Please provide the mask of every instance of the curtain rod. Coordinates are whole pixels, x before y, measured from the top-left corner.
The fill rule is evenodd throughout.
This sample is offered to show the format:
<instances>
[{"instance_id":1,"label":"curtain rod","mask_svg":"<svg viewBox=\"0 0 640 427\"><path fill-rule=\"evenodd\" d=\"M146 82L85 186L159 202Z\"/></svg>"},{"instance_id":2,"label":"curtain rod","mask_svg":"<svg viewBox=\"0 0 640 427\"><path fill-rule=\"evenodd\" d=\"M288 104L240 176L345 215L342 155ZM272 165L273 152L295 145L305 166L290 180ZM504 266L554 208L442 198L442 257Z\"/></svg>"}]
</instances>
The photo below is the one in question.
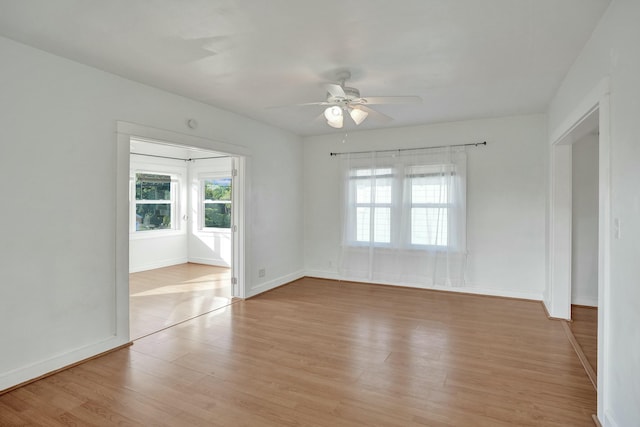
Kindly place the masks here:
<instances>
[{"instance_id":1,"label":"curtain rod","mask_svg":"<svg viewBox=\"0 0 640 427\"><path fill-rule=\"evenodd\" d=\"M186 161L189 162L199 160L207 159L226 158L231 157L229 156L216 156L212 157L194 158L190 158L186 159L174 157L156 155L137 153L129 153L132 155L144 156L151 157L169 159Z\"/></svg>"},{"instance_id":2,"label":"curtain rod","mask_svg":"<svg viewBox=\"0 0 640 427\"><path fill-rule=\"evenodd\" d=\"M487 141L482 141L484 142L474 143L460 144L448 145L414 148L394 149L380 150L368 151L346 152L331 152L329 156L336 156L350 154L363 154L374 153L395 152L410 151L430 149L467 146L472 146L487 145Z\"/></svg>"}]
</instances>

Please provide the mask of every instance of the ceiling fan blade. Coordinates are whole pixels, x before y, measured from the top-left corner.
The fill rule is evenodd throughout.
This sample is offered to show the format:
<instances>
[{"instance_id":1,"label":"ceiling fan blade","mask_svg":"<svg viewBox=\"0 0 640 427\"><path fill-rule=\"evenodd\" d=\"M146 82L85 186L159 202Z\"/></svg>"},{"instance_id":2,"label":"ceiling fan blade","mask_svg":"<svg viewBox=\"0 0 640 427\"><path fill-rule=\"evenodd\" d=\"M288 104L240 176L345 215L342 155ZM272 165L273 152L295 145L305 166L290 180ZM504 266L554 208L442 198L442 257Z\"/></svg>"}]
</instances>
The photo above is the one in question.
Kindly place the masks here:
<instances>
[{"instance_id":1,"label":"ceiling fan blade","mask_svg":"<svg viewBox=\"0 0 640 427\"><path fill-rule=\"evenodd\" d=\"M335 97L339 97L343 98L346 97L346 94L341 86L337 84L326 84L325 87L328 92L333 96Z\"/></svg>"},{"instance_id":2,"label":"ceiling fan blade","mask_svg":"<svg viewBox=\"0 0 640 427\"><path fill-rule=\"evenodd\" d=\"M364 104L368 105L385 104L417 104L422 103L422 99L418 96L383 96L379 97L367 97L361 98Z\"/></svg>"},{"instance_id":3,"label":"ceiling fan blade","mask_svg":"<svg viewBox=\"0 0 640 427\"><path fill-rule=\"evenodd\" d=\"M368 118L372 118L380 122L388 122L393 121L393 118L363 105L359 105L358 108L359 109L368 113Z\"/></svg>"},{"instance_id":4,"label":"ceiling fan blade","mask_svg":"<svg viewBox=\"0 0 640 427\"><path fill-rule=\"evenodd\" d=\"M334 105L334 104L324 101L320 102L315 102L296 104L272 106L265 107L265 109L278 109L294 107L301 106L311 106L316 105L325 106Z\"/></svg>"},{"instance_id":5,"label":"ceiling fan blade","mask_svg":"<svg viewBox=\"0 0 640 427\"><path fill-rule=\"evenodd\" d=\"M324 115L324 113L321 113L315 117L312 122L312 123L317 124L326 124L326 119Z\"/></svg>"},{"instance_id":6,"label":"ceiling fan blade","mask_svg":"<svg viewBox=\"0 0 640 427\"><path fill-rule=\"evenodd\" d=\"M302 106L319 105L324 106L335 105L334 103L326 102L327 101L324 101L320 102L314 102L298 104L294 104L294 106Z\"/></svg>"}]
</instances>

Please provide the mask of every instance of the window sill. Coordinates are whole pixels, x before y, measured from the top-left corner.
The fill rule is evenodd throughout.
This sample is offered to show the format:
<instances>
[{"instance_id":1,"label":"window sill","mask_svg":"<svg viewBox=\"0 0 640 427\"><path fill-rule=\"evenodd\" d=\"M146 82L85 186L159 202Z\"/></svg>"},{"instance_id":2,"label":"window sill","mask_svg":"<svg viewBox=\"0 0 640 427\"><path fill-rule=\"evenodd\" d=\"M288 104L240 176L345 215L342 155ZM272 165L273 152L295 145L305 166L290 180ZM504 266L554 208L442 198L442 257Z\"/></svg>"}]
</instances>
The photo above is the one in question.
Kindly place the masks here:
<instances>
[{"instance_id":1,"label":"window sill","mask_svg":"<svg viewBox=\"0 0 640 427\"><path fill-rule=\"evenodd\" d=\"M219 229L211 228L209 229L201 229L197 230L194 234L201 235L231 235L231 233L230 229Z\"/></svg>"},{"instance_id":2,"label":"window sill","mask_svg":"<svg viewBox=\"0 0 640 427\"><path fill-rule=\"evenodd\" d=\"M144 231L139 231L131 233L129 235L130 240L141 240L163 238L170 237L174 237L186 235L186 231L180 230L148 230Z\"/></svg>"},{"instance_id":3,"label":"window sill","mask_svg":"<svg viewBox=\"0 0 640 427\"><path fill-rule=\"evenodd\" d=\"M467 252L453 247L439 246L423 246L401 247L395 247L388 245L373 245L373 249L382 252L389 252L389 253L397 251L412 253L427 252L458 253L465 253ZM369 244L348 243L342 246L351 250L357 250L366 251L370 249Z\"/></svg>"}]
</instances>

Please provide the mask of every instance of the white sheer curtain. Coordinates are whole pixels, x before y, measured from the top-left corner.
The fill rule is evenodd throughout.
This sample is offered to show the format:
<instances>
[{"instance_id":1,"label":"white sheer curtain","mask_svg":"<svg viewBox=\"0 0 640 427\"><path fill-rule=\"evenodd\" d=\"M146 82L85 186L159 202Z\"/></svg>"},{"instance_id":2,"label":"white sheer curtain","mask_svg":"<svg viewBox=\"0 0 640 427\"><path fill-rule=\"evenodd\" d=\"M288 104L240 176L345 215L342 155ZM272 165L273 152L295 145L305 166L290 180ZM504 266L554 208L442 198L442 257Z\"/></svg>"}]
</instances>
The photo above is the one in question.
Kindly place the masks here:
<instances>
[{"instance_id":1,"label":"white sheer curtain","mask_svg":"<svg viewBox=\"0 0 640 427\"><path fill-rule=\"evenodd\" d=\"M466 255L466 153L462 147L386 153L349 154L342 158L343 199L344 203L343 230L340 264L342 278L419 287L463 286Z\"/></svg>"}]
</instances>

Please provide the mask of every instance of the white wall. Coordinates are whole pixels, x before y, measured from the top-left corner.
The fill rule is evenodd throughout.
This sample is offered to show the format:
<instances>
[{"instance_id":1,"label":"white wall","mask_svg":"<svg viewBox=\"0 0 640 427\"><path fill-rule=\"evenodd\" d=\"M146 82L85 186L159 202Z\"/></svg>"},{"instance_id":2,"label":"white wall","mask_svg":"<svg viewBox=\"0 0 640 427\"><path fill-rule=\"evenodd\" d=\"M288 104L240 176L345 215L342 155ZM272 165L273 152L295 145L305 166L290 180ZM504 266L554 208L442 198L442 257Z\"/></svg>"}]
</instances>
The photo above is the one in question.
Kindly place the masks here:
<instances>
[{"instance_id":1,"label":"white wall","mask_svg":"<svg viewBox=\"0 0 640 427\"><path fill-rule=\"evenodd\" d=\"M572 304L591 306L597 306L598 298L598 136L590 134L575 142L572 147L572 158L573 162L572 173L572 260L571 275Z\"/></svg>"},{"instance_id":2,"label":"white wall","mask_svg":"<svg viewBox=\"0 0 640 427\"><path fill-rule=\"evenodd\" d=\"M188 245L187 222L181 219L186 212L181 211L186 209L188 200L187 189L188 171L186 162L181 160L145 157L135 155L130 156L130 181L135 183L135 174L139 172L147 172L170 173L179 178L177 206L178 211L174 220L178 228L174 230L165 230L137 232L130 228L129 261L129 272L137 272L184 263L188 261ZM130 199L130 213L135 210L135 200ZM132 197L135 196L135 192L131 191Z\"/></svg>"},{"instance_id":3,"label":"white wall","mask_svg":"<svg viewBox=\"0 0 640 427\"><path fill-rule=\"evenodd\" d=\"M199 205L200 201L200 180L203 176L218 175L231 176L232 162L231 156L226 158L197 160L189 163L189 191L190 197L189 208L188 247L188 261L197 263L227 267L231 267L231 230L212 231L201 229L201 222Z\"/></svg>"},{"instance_id":4,"label":"white wall","mask_svg":"<svg viewBox=\"0 0 640 427\"><path fill-rule=\"evenodd\" d=\"M128 331L116 330L115 274L116 252L116 121L120 120L243 146L251 150L246 163L250 182L249 208L255 212L246 226L246 294L250 295L298 277L303 269L302 150L299 137L255 121L73 62L0 37L0 176L0 191L5 201L18 209L0 209L0 223L7 225L0 230L0 322L3 326L0 339L0 390L127 342ZM198 130L191 130L185 124L187 118L194 118L199 122ZM256 266L265 267L267 276L258 279Z\"/></svg>"},{"instance_id":5,"label":"white wall","mask_svg":"<svg viewBox=\"0 0 640 427\"><path fill-rule=\"evenodd\" d=\"M598 366L599 381L602 375L605 382L599 390L599 415L604 426L640 426L640 326L640 263L638 259L638 243L640 239L640 196L638 184L640 180L640 78L640 51L637 44L640 39L640 3L636 0L614 0L564 80L550 106L549 115L549 129L552 134L566 122L584 99L604 77L609 77L611 86L610 103L610 130L611 152L610 172L611 186L611 217L620 221L620 238L611 237L610 264L610 285L606 292L604 309L604 339L602 343L606 366Z\"/></svg>"},{"instance_id":6,"label":"white wall","mask_svg":"<svg viewBox=\"0 0 640 427\"><path fill-rule=\"evenodd\" d=\"M370 131L349 132L346 143L342 143L344 134L310 137L304 139L305 214L305 268L308 275L333 278L339 278L337 270L340 244L341 218L340 184L338 170L339 158L329 156L329 152L336 152L431 146L488 141L488 146L468 149L467 208L468 284L460 291L538 299L542 299L545 280L545 164L546 116L532 115Z\"/></svg>"}]
</instances>

